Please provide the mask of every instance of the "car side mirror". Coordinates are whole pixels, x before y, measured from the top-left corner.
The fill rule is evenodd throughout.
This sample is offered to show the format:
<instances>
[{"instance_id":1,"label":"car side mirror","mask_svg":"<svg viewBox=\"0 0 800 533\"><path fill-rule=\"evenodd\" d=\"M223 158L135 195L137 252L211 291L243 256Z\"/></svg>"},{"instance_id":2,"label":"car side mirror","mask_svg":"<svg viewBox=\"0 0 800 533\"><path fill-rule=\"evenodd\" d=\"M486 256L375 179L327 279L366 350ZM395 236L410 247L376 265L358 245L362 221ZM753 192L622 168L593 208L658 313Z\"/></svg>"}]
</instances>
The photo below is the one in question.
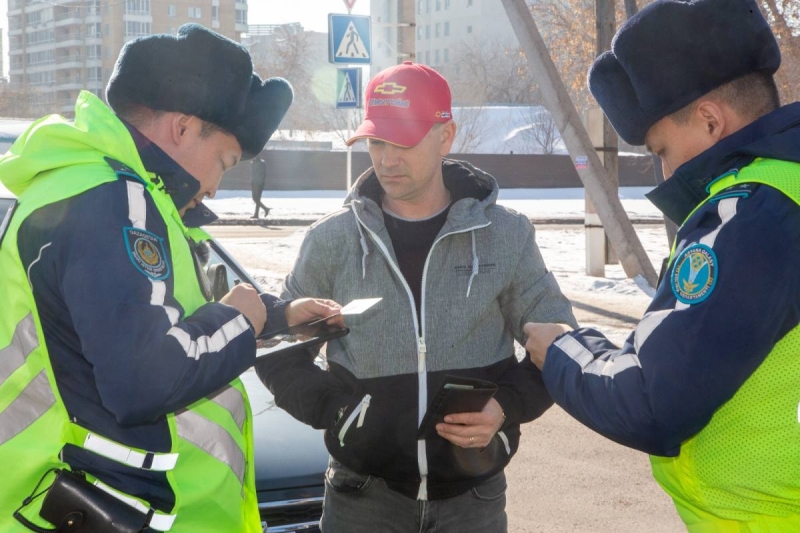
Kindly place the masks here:
<instances>
[{"instance_id":1,"label":"car side mirror","mask_svg":"<svg viewBox=\"0 0 800 533\"><path fill-rule=\"evenodd\" d=\"M211 285L211 293L214 301L219 302L230 290L226 265L218 262L217 264L209 265L207 269L207 275Z\"/></svg>"}]
</instances>

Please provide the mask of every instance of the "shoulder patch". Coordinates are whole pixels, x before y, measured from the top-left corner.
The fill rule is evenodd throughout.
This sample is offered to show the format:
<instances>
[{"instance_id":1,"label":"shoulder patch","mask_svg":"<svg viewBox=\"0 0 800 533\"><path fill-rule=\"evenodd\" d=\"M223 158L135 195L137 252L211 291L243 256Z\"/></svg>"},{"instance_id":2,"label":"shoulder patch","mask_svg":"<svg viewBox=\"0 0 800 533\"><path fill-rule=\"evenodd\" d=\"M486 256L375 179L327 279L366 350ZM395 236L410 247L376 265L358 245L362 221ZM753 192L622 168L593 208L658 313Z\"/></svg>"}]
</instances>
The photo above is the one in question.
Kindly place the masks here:
<instances>
[{"instance_id":1,"label":"shoulder patch","mask_svg":"<svg viewBox=\"0 0 800 533\"><path fill-rule=\"evenodd\" d=\"M695 304L704 301L713 291L716 286L718 266L717 259L713 249L704 244L697 243L689 246L677 257L671 278L671 285L673 293L679 301L685 304Z\"/></svg>"},{"instance_id":2,"label":"shoulder patch","mask_svg":"<svg viewBox=\"0 0 800 533\"><path fill-rule=\"evenodd\" d=\"M170 270L164 245L163 239L152 233L138 228L124 227L123 232L128 254L135 267L146 276L154 280L163 280L169 276Z\"/></svg>"},{"instance_id":3,"label":"shoulder patch","mask_svg":"<svg viewBox=\"0 0 800 533\"><path fill-rule=\"evenodd\" d=\"M752 182L744 182L746 183L737 184L726 188L719 192L709 200L712 204L724 199L734 197L747 198L757 190L760 184Z\"/></svg>"}]
</instances>

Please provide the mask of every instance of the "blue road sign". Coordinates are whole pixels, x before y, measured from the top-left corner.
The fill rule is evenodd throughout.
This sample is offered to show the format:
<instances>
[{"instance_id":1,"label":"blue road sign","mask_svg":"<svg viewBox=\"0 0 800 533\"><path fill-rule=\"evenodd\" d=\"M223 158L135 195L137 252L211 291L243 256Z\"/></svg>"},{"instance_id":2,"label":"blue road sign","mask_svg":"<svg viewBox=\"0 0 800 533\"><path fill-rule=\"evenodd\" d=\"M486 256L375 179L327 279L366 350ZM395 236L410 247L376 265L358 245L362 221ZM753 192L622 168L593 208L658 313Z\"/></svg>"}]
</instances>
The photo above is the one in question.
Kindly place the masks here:
<instances>
[{"instance_id":1,"label":"blue road sign","mask_svg":"<svg viewBox=\"0 0 800 533\"><path fill-rule=\"evenodd\" d=\"M371 20L369 16L346 15L340 14L329 14L329 62L336 64L371 64Z\"/></svg>"},{"instance_id":2,"label":"blue road sign","mask_svg":"<svg viewBox=\"0 0 800 533\"><path fill-rule=\"evenodd\" d=\"M361 108L361 67L342 68L338 68L336 108Z\"/></svg>"}]
</instances>

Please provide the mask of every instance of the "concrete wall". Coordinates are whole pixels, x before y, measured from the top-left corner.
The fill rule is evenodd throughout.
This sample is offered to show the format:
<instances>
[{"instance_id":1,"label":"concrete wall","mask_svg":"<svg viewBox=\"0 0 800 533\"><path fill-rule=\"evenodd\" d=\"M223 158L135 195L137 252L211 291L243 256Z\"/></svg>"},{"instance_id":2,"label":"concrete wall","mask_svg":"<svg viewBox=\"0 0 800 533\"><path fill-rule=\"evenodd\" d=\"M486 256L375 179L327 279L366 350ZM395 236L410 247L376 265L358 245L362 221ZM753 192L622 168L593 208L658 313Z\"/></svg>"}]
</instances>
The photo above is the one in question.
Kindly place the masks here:
<instances>
[{"instance_id":1,"label":"concrete wall","mask_svg":"<svg viewBox=\"0 0 800 533\"><path fill-rule=\"evenodd\" d=\"M583 187L569 155L491 154L451 154L450 158L465 160L494 176L502 188L568 188ZM344 190L346 182L346 152L267 150L262 153L267 165L267 179L266 190ZM651 157L633 157L625 156L620 158L620 186L656 186ZM250 189L250 162L243 162L227 172L222 182L221 189ZM368 152L352 152L353 181L371 165Z\"/></svg>"}]
</instances>

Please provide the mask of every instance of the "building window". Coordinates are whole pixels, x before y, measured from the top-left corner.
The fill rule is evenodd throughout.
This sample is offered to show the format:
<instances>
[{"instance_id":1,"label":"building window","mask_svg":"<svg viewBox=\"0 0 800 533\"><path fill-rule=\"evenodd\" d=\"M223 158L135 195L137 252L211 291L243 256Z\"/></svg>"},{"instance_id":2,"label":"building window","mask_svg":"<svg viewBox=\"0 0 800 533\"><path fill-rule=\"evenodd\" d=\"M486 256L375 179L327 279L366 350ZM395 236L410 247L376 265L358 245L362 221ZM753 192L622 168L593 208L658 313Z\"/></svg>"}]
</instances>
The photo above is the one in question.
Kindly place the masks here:
<instances>
[{"instance_id":1,"label":"building window","mask_svg":"<svg viewBox=\"0 0 800 533\"><path fill-rule=\"evenodd\" d=\"M86 53L87 59L92 60L98 60L102 59L102 45L90 45L86 47Z\"/></svg>"},{"instance_id":2,"label":"building window","mask_svg":"<svg viewBox=\"0 0 800 533\"><path fill-rule=\"evenodd\" d=\"M435 0L435 7L436 11L440 11L441 9L441 0Z\"/></svg>"},{"instance_id":3,"label":"building window","mask_svg":"<svg viewBox=\"0 0 800 533\"><path fill-rule=\"evenodd\" d=\"M423 0L418 0L417 5L417 14L422 14L423 12L423 4L424 6Z\"/></svg>"},{"instance_id":4,"label":"building window","mask_svg":"<svg viewBox=\"0 0 800 533\"><path fill-rule=\"evenodd\" d=\"M444 61L445 63L449 63L449 49L445 48L447 49L444 49Z\"/></svg>"},{"instance_id":5,"label":"building window","mask_svg":"<svg viewBox=\"0 0 800 533\"><path fill-rule=\"evenodd\" d=\"M430 39L431 34L430 29L430 25L426 25L425 28L425 37L426 39Z\"/></svg>"},{"instance_id":6,"label":"building window","mask_svg":"<svg viewBox=\"0 0 800 533\"><path fill-rule=\"evenodd\" d=\"M125 9L125 13L131 15L151 15L151 9L150 0L126 0Z\"/></svg>"},{"instance_id":7,"label":"building window","mask_svg":"<svg viewBox=\"0 0 800 533\"><path fill-rule=\"evenodd\" d=\"M26 36L28 45L32 45L53 42L54 40L54 31L51 29L46 29L27 33ZM13 47L13 39L10 43L10 46ZM15 39L19 39L21 42L21 35Z\"/></svg>"},{"instance_id":8,"label":"building window","mask_svg":"<svg viewBox=\"0 0 800 533\"><path fill-rule=\"evenodd\" d=\"M430 0L425 0L426 4L426 13L430 13L431 8L430 4Z\"/></svg>"},{"instance_id":9,"label":"building window","mask_svg":"<svg viewBox=\"0 0 800 533\"><path fill-rule=\"evenodd\" d=\"M177 16L177 10L175 5L168 5L167 8L167 14L169 17L173 17Z\"/></svg>"},{"instance_id":10,"label":"building window","mask_svg":"<svg viewBox=\"0 0 800 533\"><path fill-rule=\"evenodd\" d=\"M435 36L436 38L440 37L440 29L441 23L437 22L435 25Z\"/></svg>"},{"instance_id":11,"label":"building window","mask_svg":"<svg viewBox=\"0 0 800 533\"><path fill-rule=\"evenodd\" d=\"M126 30L125 37L136 37L143 36L151 34L151 22L126 21Z\"/></svg>"},{"instance_id":12,"label":"building window","mask_svg":"<svg viewBox=\"0 0 800 533\"><path fill-rule=\"evenodd\" d=\"M101 67L91 67L87 69L87 73L88 81L92 82L96 82L103 81L103 73Z\"/></svg>"},{"instance_id":13,"label":"building window","mask_svg":"<svg viewBox=\"0 0 800 533\"><path fill-rule=\"evenodd\" d=\"M470 25L468 25L467 28L466 32L469 34L471 34L473 29L474 28Z\"/></svg>"},{"instance_id":14,"label":"building window","mask_svg":"<svg viewBox=\"0 0 800 533\"><path fill-rule=\"evenodd\" d=\"M473 0L467 0L467 7L471 7L473 4Z\"/></svg>"},{"instance_id":15,"label":"building window","mask_svg":"<svg viewBox=\"0 0 800 533\"><path fill-rule=\"evenodd\" d=\"M445 22L444 23L444 36L446 37L450 35L450 23L451 22L447 21Z\"/></svg>"},{"instance_id":16,"label":"building window","mask_svg":"<svg viewBox=\"0 0 800 533\"><path fill-rule=\"evenodd\" d=\"M101 23L91 23L86 25L86 36L90 38L96 38L102 36L102 27Z\"/></svg>"},{"instance_id":17,"label":"building window","mask_svg":"<svg viewBox=\"0 0 800 533\"><path fill-rule=\"evenodd\" d=\"M435 65L439 65L440 63L440 50L438 49L436 50L435 51Z\"/></svg>"},{"instance_id":18,"label":"building window","mask_svg":"<svg viewBox=\"0 0 800 533\"><path fill-rule=\"evenodd\" d=\"M212 6L211 8L211 12L212 20L214 21L218 21L219 19L219 7L217 6Z\"/></svg>"},{"instance_id":19,"label":"building window","mask_svg":"<svg viewBox=\"0 0 800 533\"><path fill-rule=\"evenodd\" d=\"M189 7L188 10L188 17L190 18L201 19L202 17L202 8L198 7Z\"/></svg>"},{"instance_id":20,"label":"building window","mask_svg":"<svg viewBox=\"0 0 800 533\"><path fill-rule=\"evenodd\" d=\"M451 0L445 0L445 10L449 10L451 6Z\"/></svg>"},{"instance_id":21,"label":"building window","mask_svg":"<svg viewBox=\"0 0 800 533\"><path fill-rule=\"evenodd\" d=\"M417 26L417 39L419 40L423 39L424 33L424 28L421 26Z\"/></svg>"},{"instance_id":22,"label":"building window","mask_svg":"<svg viewBox=\"0 0 800 533\"><path fill-rule=\"evenodd\" d=\"M425 54L425 64L430 64L430 51L426 51Z\"/></svg>"},{"instance_id":23,"label":"building window","mask_svg":"<svg viewBox=\"0 0 800 533\"><path fill-rule=\"evenodd\" d=\"M235 12L235 23L238 24L243 25L247 25L247 13L248 13L246 9L236 9Z\"/></svg>"}]
</instances>

